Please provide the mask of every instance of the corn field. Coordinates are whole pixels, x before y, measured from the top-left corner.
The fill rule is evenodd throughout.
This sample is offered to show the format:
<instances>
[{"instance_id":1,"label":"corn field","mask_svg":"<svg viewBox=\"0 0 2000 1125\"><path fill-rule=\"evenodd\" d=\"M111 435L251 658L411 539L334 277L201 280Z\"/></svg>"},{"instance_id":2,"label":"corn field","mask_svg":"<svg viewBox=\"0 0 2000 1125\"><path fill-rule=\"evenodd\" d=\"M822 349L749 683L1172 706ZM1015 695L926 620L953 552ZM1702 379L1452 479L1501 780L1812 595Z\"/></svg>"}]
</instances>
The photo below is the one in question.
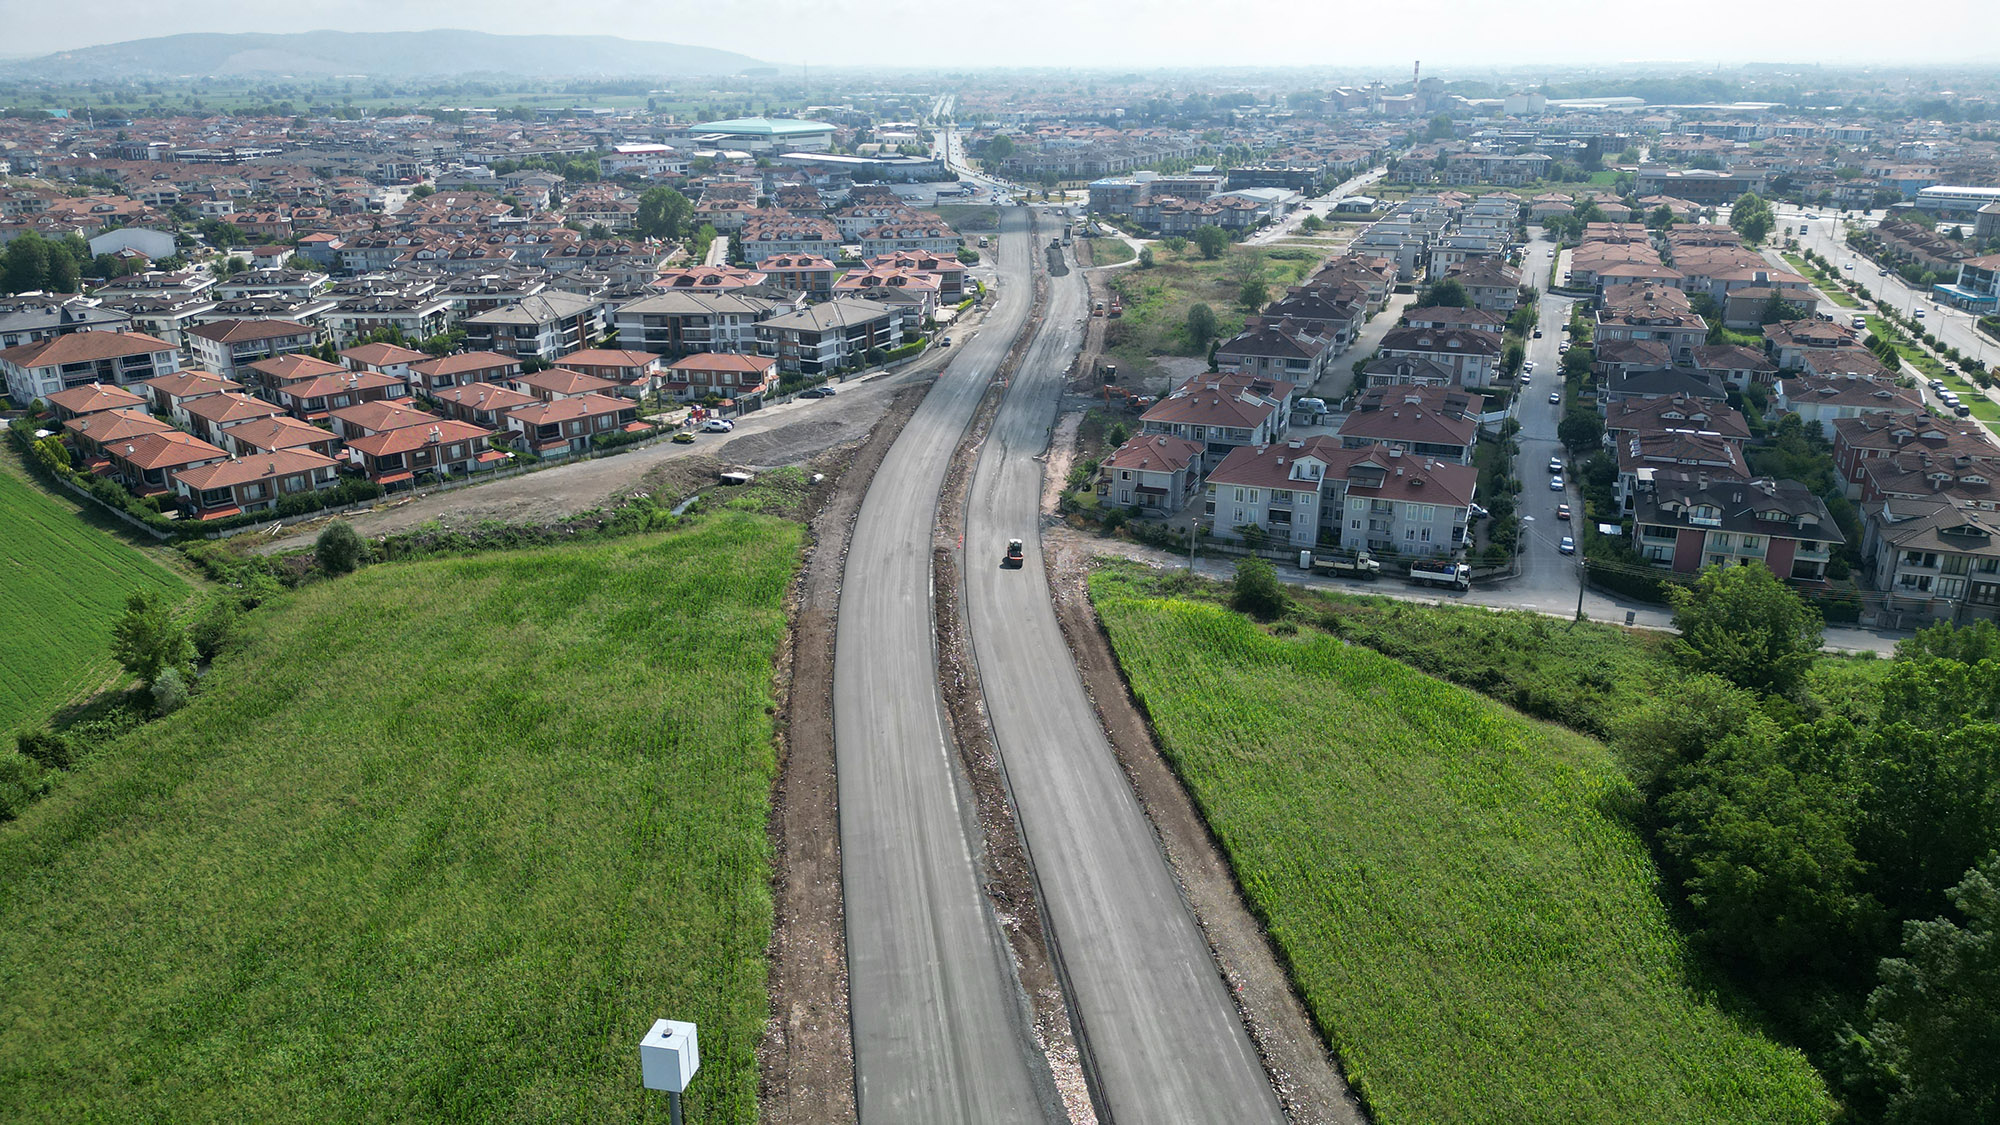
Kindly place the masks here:
<instances>
[{"instance_id":1,"label":"corn field","mask_svg":"<svg viewBox=\"0 0 2000 1125\"><path fill-rule=\"evenodd\" d=\"M0 1120L665 1121L664 1097L640 1090L636 1042L658 1016L698 1022L703 1066L686 1102L690 1121L749 1123L756 1119L755 1049L766 1013L764 954L771 923L766 815L773 768L770 679L801 532L796 523L733 512L702 518L685 530L610 543L378 566L286 596L247 618L248 643L222 658L191 705L104 752L19 821L0 827Z\"/></svg>"},{"instance_id":2,"label":"corn field","mask_svg":"<svg viewBox=\"0 0 2000 1125\"><path fill-rule=\"evenodd\" d=\"M1802 1123L1827 1121L1833 1105L1808 1061L1734 1017L1695 966L1657 897L1658 876L1637 835L1617 819L1632 797L1604 746L1310 629L1279 637L1218 606L1144 596L1117 573L1098 573L1091 592L1134 690L1288 964L1316 1022L1380 1125L1548 1122Z\"/></svg>"}]
</instances>

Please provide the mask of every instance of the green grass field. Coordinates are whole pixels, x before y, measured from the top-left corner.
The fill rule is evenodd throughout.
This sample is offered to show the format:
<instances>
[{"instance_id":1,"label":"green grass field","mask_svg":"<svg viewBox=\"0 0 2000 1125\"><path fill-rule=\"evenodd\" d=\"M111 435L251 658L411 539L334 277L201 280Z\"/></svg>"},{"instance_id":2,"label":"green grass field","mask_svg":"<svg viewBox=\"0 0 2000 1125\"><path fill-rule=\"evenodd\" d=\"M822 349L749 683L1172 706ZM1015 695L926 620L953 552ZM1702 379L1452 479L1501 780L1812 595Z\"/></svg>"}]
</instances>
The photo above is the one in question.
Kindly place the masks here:
<instances>
[{"instance_id":1,"label":"green grass field","mask_svg":"<svg viewBox=\"0 0 2000 1125\"><path fill-rule=\"evenodd\" d=\"M1093 264L1098 266L1111 265L1132 261L1137 255L1130 245L1121 238L1110 237L1088 238Z\"/></svg>"},{"instance_id":2,"label":"green grass field","mask_svg":"<svg viewBox=\"0 0 2000 1125\"><path fill-rule=\"evenodd\" d=\"M1847 292L1841 280L1830 272L1817 269L1798 255L1788 252L1781 252L1781 256L1793 270L1810 281L1816 290L1837 306L1844 308L1855 308L1861 303Z\"/></svg>"},{"instance_id":3,"label":"green grass field","mask_svg":"<svg viewBox=\"0 0 2000 1125\"><path fill-rule=\"evenodd\" d=\"M1281 950L1314 1017L1380 1125L1450 1122L1684 1123L1825 1122L1834 1107L1808 1062L1730 1014L1697 973L1659 898L1658 875L1640 839L1616 814L1635 799L1602 743L1516 714L1369 650L1306 628L1293 637L1272 636L1231 611L1193 601L1148 598L1116 569L1095 574L1090 588L1134 691Z\"/></svg>"},{"instance_id":4,"label":"green grass field","mask_svg":"<svg viewBox=\"0 0 2000 1125\"><path fill-rule=\"evenodd\" d=\"M766 821L773 765L771 677L802 530L792 522L731 510L677 531L590 545L376 566L284 596L247 617L245 646L222 657L191 706L102 751L22 819L0 827L0 1117L10 1121L665 1121L665 1100L640 1089L636 1042L658 1016L698 1022L704 1063L687 1102L689 1121L747 1125L757 1117L755 1050L766 1015L765 954L771 919Z\"/></svg>"},{"instance_id":5,"label":"green grass field","mask_svg":"<svg viewBox=\"0 0 2000 1125\"><path fill-rule=\"evenodd\" d=\"M0 735L40 722L64 703L115 681L121 673L107 651L112 627L132 591L152 590L177 603L189 593L188 585L177 575L107 533L81 520L75 507L50 497L30 482L0 468L0 581Z\"/></svg>"},{"instance_id":6,"label":"green grass field","mask_svg":"<svg viewBox=\"0 0 2000 1125\"><path fill-rule=\"evenodd\" d=\"M1218 338L1227 339L1243 329L1245 315L1238 303L1246 258L1258 261L1270 296L1275 297L1310 273L1331 251L1281 250L1232 246L1215 260L1203 259L1191 240L1180 253L1156 244L1154 268L1117 271L1111 282L1123 303L1124 315L1107 328L1107 349L1124 370L1144 375L1154 371L1153 356L1204 355L1203 349L1193 345L1185 331L1188 312L1196 303L1207 303L1216 316Z\"/></svg>"}]
</instances>

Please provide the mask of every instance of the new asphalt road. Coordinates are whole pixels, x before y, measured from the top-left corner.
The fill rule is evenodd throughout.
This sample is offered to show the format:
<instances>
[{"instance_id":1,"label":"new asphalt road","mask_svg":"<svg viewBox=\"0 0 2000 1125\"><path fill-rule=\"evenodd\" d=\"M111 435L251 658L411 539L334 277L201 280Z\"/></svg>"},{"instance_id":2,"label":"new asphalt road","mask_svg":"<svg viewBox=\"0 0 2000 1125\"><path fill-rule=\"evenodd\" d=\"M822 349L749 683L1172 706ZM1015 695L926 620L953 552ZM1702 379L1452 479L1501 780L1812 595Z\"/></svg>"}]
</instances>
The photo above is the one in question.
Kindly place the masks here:
<instances>
[{"instance_id":1,"label":"new asphalt road","mask_svg":"<svg viewBox=\"0 0 2000 1125\"><path fill-rule=\"evenodd\" d=\"M1089 299L1072 260L1067 273L1052 278L1046 311L983 448L968 503L964 569L969 621L989 716L1030 854L1065 988L1100 1112L1118 1123L1279 1123L1283 1115L1204 939L1180 895L1149 823L1108 744L1060 632L1041 560L1038 514L1046 452L1067 368L1078 352ZM1009 537L1027 544L1025 565L1014 571L998 566Z\"/></svg>"},{"instance_id":2,"label":"new asphalt road","mask_svg":"<svg viewBox=\"0 0 2000 1125\"><path fill-rule=\"evenodd\" d=\"M965 340L880 466L858 514L844 573L835 652L834 707L845 911L857 1097L861 1122L937 1125L1064 1120L1053 1082L1030 1033L1025 999L978 874L979 829L956 763L940 693L932 623L931 548L935 508L951 455L1031 306L1029 217L1024 208L1005 208L999 245L999 304L978 336Z\"/></svg>"}]
</instances>

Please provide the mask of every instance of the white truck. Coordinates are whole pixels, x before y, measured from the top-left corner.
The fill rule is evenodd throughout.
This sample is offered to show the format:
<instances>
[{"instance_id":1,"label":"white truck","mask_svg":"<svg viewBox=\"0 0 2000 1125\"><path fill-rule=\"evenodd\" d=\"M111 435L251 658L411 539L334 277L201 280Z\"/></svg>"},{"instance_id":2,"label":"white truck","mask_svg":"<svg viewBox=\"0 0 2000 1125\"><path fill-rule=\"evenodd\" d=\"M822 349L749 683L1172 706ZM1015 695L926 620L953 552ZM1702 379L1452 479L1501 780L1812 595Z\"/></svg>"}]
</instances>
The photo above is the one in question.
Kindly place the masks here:
<instances>
[{"instance_id":1,"label":"white truck","mask_svg":"<svg viewBox=\"0 0 2000 1125\"><path fill-rule=\"evenodd\" d=\"M1369 581L1374 581L1379 575L1382 566L1366 552L1360 552L1353 556L1328 555L1302 550L1300 554L1300 567L1316 573Z\"/></svg>"},{"instance_id":2,"label":"white truck","mask_svg":"<svg viewBox=\"0 0 2000 1125\"><path fill-rule=\"evenodd\" d=\"M1470 585L1470 565L1445 561L1441 562L1421 562L1410 564L1409 577L1413 583L1431 586L1446 586L1460 590L1468 590Z\"/></svg>"}]
</instances>

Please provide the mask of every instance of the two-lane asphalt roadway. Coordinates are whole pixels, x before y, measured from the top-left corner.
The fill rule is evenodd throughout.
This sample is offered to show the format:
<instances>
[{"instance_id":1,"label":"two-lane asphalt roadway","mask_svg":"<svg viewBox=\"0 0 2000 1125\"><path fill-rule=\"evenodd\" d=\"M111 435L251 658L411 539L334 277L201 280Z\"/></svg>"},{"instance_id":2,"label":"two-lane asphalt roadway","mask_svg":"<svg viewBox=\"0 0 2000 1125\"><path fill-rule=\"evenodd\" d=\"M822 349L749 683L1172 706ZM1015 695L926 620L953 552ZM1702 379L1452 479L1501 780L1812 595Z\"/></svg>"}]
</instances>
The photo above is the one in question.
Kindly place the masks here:
<instances>
[{"instance_id":1,"label":"two-lane asphalt roadway","mask_svg":"<svg viewBox=\"0 0 2000 1125\"><path fill-rule=\"evenodd\" d=\"M1569 503L1575 519L1581 519L1582 501L1568 453L1558 439L1557 428L1566 404L1549 402L1550 393L1564 391L1559 348L1568 338L1562 331L1575 301L1546 293L1541 298L1537 325L1543 336L1527 340L1526 358L1535 365L1528 384L1518 384L1514 415L1520 424L1514 474L1524 485L1516 507L1524 521L1518 577L1504 580L1501 586L1514 604L1554 612L1573 611L1581 580L1578 556L1563 556L1557 547L1563 535L1581 538L1573 523L1558 520L1558 504ZM1545 281L1553 245L1538 235L1524 247L1523 276ZM1551 457L1563 458L1565 491L1552 491L1547 467Z\"/></svg>"},{"instance_id":2,"label":"two-lane asphalt roadway","mask_svg":"<svg viewBox=\"0 0 2000 1125\"><path fill-rule=\"evenodd\" d=\"M1145 814L1107 743L1057 624L1040 552L1039 513L1044 459L1067 369L1078 351L1089 299L1081 276L1073 270L1051 280L1046 312L982 450L968 505L964 568L968 616L989 717L1028 847L1094 1092L1109 1120L1122 1123L1279 1123L1282 1113L1203 936L1195 925ZM1023 539L1027 558L1018 570L998 566L1009 538Z\"/></svg>"},{"instance_id":3,"label":"two-lane asphalt roadway","mask_svg":"<svg viewBox=\"0 0 2000 1125\"><path fill-rule=\"evenodd\" d=\"M971 1125L1066 1121L1044 1057L1034 1045L1025 1000L1002 934L980 881L980 830L959 772L938 687L932 620L932 541L935 507L952 453L1030 309L1031 220L1025 209L1003 209L997 306L977 336L959 341L957 353L882 462L857 516L844 573L835 652L834 711L850 1000L859 1117L864 1124Z\"/></svg>"}]
</instances>

